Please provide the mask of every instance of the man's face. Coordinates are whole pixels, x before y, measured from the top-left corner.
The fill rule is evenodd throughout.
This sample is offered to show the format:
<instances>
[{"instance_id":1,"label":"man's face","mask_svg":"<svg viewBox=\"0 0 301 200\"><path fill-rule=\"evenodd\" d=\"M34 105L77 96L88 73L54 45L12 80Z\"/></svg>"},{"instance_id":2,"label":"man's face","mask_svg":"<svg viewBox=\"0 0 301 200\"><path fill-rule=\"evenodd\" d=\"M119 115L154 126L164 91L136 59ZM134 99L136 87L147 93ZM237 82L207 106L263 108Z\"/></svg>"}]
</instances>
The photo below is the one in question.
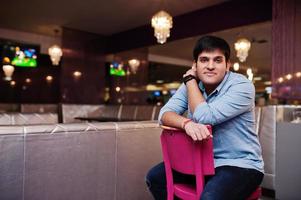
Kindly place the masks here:
<instances>
[{"instance_id":1,"label":"man's face","mask_svg":"<svg viewBox=\"0 0 301 200\"><path fill-rule=\"evenodd\" d=\"M201 80L205 87L207 86L212 87L217 87L222 81L224 77L226 72L229 71L230 63L227 63L224 54L218 49L216 49L216 50L208 52L209 51L204 51L200 53L197 60L196 71L198 78Z\"/></svg>"}]
</instances>

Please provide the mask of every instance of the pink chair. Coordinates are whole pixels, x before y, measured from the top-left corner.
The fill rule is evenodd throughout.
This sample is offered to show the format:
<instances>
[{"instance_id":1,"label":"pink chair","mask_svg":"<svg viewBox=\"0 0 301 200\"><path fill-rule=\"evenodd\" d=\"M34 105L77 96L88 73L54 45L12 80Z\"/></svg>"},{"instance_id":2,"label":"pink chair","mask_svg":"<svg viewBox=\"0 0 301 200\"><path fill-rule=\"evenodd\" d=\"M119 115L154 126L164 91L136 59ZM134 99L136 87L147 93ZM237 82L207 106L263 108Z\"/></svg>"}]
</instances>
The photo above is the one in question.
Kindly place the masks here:
<instances>
[{"instance_id":1,"label":"pink chair","mask_svg":"<svg viewBox=\"0 0 301 200\"><path fill-rule=\"evenodd\" d=\"M161 142L163 154L163 158L165 166L167 183L167 200L174 200L174 195L182 199L187 200L199 200L204 186L204 176L209 175L214 175L213 143L211 139L206 140L198 142L194 142L186 133L181 130L169 127L162 126L163 130L161 137ZM172 169L176 171L184 174L195 175L196 179L196 185L178 184L173 182L173 178ZM261 195L261 189L259 188L246 200L253 200L258 199ZM210 132L212 132L211 126L207 126Z\"/></svg>"}]
</instances>

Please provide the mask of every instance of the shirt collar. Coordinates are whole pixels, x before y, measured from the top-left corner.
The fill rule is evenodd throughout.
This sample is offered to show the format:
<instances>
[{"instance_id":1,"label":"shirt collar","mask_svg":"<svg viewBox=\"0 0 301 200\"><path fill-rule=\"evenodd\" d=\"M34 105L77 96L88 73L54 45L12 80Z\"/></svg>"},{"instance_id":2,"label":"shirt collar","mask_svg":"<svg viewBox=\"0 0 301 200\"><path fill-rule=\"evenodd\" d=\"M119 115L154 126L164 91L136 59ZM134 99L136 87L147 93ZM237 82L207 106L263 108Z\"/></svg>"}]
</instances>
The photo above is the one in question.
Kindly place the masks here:
<instances>
[{"instance_id":1,"label":"shirt collar","mask_svg":"<svg viewBox=\"0 0 301 200\"><path fill-rule=\"evenodd\" d=\"M223 80L216 88L211 94L216 93L214 92L219 92L224 85L231 73L229 70L228 73L227 71L223 79ZM205 92L205 88L201 80L199 83L199 87L202 92Z\"/></svg>"}]
</instances>

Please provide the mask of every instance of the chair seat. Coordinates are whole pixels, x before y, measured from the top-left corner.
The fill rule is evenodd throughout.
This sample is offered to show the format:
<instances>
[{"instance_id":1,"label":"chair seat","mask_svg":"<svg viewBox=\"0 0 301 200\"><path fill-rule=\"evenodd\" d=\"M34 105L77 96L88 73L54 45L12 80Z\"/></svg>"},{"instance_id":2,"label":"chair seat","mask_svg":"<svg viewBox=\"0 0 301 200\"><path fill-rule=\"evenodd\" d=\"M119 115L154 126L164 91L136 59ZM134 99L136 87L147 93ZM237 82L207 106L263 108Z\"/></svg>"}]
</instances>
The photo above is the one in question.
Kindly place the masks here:
<instances>
[{"instance_id":1,"label":"chair seat","mask_svg":"<svg viewBox=\"0 0 301 200\"><path fill-rule=\"evenodd\" d=\"M197 197L195 185L181 184L174 184L174 193L176 196L186 200L193 200L197 199Z\"/></svg>"},{"instance_id":2,"label":"chair seat","mask_svg":"<svg viewBox=\"0 0 301 200\"><path fill-rule=\"evenodd\" d=\"M260 198L261 196L261 189L259 186L248 198L247 200L256 200Z\"/></svg>"}]
</instances>

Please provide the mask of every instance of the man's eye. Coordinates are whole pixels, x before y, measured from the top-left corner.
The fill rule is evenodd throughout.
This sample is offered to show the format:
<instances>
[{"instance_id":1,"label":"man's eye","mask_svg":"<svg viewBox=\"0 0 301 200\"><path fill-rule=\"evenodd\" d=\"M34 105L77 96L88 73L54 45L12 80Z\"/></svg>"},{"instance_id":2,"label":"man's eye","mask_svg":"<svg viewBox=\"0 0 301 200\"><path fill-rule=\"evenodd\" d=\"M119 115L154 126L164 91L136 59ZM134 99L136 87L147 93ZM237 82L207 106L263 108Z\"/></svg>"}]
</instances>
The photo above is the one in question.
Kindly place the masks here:
<instances>
[{"instance_id":1,"label":"man's eye","mask_svg":"<svg viewBox=\"0 0 301 200\"><path fill-rule=\"evenodd\" d=\"M215 58L215 62L220 63L223 61L221 58L217 58L216 60Z\"/></svg>"},{"instance_id":2,"label":"man's eye","mask_svg":"<svg viewBox=\"0 0 301 200\"><path fill-rule=\"evenodd\" d=\"M203 63L207 62L209 60L205 58L200 58L200 62Z\"/></svg>"}]
</instances>

